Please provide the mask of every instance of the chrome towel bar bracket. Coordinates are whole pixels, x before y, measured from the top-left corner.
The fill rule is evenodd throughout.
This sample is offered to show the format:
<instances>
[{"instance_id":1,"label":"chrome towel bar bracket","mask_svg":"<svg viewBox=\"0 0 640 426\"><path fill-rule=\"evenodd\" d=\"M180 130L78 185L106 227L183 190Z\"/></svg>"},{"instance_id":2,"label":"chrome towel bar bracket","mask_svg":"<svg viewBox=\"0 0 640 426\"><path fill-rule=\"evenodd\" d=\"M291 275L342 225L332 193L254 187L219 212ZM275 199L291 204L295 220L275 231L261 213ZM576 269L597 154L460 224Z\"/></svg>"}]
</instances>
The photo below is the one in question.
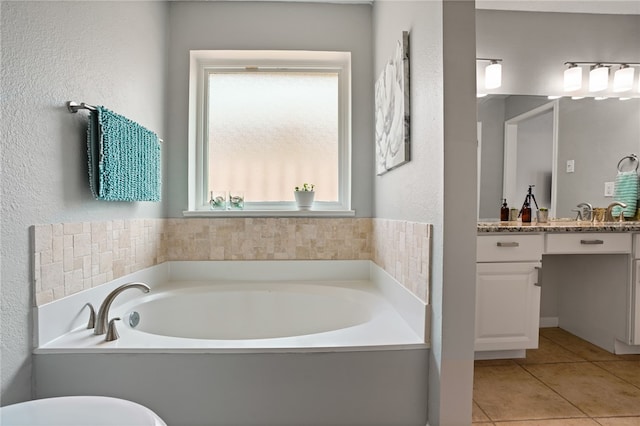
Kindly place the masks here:
<instances>
[{"instance_id":1,"label":"chrome towel bar bracket","mask_svg":"<svg viewBox=\"0 0 640 426\"><path fill-rule=\"evenodd\" d=\"M67 108L70 113L75 113L80 109L85 109L93 111L97 110L94 106L87 104L83 102L82 103L78 103L73 101L68 101L67 104Z\"/></svg>"}]
</instances>

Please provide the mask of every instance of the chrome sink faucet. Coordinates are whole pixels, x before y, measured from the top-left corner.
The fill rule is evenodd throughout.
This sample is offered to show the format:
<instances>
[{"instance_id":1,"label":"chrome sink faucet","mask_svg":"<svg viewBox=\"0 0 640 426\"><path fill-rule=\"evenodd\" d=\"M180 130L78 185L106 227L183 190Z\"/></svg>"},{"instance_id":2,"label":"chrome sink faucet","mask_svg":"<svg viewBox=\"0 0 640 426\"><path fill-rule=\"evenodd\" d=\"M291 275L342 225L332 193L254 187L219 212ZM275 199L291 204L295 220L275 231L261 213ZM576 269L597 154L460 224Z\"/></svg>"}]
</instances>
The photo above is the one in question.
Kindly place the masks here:
<instances>
[{"instance_id":1,"label":"chrome sink faucet","mask_svg":"<svg viewBox=\"0 0 640 426\"><path fill-rule=\"evenodd\" d=\"M150 287L146 284L139 282L132 282L123 285L115 289L107 295L100 307L97 316L95 324L94 333L96 335L101 335L107 333L109 308L116 297L122 292L130 288L137 288L146 293L150 292Z\"/></svg>"},{"instance_id":2,"label":"chrome sink faucet","mask_svg":"<svg viewBox=\"0 0 640 426\"><path fill-rule=\"evenodd\" d=\"M591 204L586 202L581 202L583 203L578 204L576 209L572 210L577 212L576 220L593 221L594 219L593 208Z\"/></svg>"},{"instance_id":3,"label":"chrome sink faucet","mask_svg":"<svg viewBox=\"0 0 640 426\"><path fill-rule=\"evenodd\" d=\"M625 203L614 201L607 207L605 215L605 222L613 222L617 220L617 221L621 222L624 221L624 211L621 211L619 217L615 219L612 214L612 209L617 206L622 208L623 209L627 207Z\"/></svg>"}]
</instances>

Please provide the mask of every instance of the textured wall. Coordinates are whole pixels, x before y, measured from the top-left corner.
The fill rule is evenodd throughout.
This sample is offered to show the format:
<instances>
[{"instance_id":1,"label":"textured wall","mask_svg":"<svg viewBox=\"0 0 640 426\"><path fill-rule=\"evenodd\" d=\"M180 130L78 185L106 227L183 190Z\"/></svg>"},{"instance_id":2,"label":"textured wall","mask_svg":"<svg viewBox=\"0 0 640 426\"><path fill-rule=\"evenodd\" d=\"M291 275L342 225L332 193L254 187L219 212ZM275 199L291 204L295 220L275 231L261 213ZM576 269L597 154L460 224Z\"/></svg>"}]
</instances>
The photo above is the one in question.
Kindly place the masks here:
<instances>
[{"instance_id":1,"label":"textured wall","mask_svg":"<svg viewBox=\"0 0 640 426\"><path fill-rule=\"evenodd\" d=\"M86 149L84 142L86 127L86 111L73 115L67 112L64 102L71 100L104 105L137 121L164 137L165 30L167 5L159 2L33 2L1 1L2 68L1 72L2 104L1 203L2 239L1 348L1 404L5 404L31 398L31 308L34 302L30 258L29 226L39 223L79 222L107 219L162 216L162 205L158 203L114 203L93 201L88 187Z\"/></svg>"},{"instance_id":2,"label":"textured wall","mask_svg":"<svg viewBox=\"0 0 640 426\"><path fill-rule=\"evenodd\" d=\"M374 180L375 217L433 224L432 240L430 298L433 311L432 317L429 380L429 424L465 424L470 422L473 357L473 332L475 291L476 179L475 59L475 10L473 1L378 1L374 2L374 68L377 76L390 55L393 44L403 30L410 30L411 94L411 117L412 161Z\"/></svg>"}]
</instances>

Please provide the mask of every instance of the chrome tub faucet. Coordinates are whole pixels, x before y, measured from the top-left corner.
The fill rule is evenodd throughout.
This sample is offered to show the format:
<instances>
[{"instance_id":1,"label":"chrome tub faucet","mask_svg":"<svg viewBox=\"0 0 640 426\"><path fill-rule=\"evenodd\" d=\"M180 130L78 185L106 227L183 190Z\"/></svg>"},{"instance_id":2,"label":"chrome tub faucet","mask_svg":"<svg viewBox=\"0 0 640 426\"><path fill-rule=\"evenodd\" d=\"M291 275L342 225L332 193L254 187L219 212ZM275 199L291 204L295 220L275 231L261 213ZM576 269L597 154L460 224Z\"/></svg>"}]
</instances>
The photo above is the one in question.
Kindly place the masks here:
<instances>
[{"instance_id":1,"label":"chrome tub faucet","mask_svg":"<svg viewBox=\"0 0 640 426\"><path fill-rule=\"evenodd\" d=\"M100 307L97 316L95 324L94 333L96 335L101 335L107 333L109 308L116 297L122 292L131 288L136 288L141 290L145 293L150 292L150 287L146 284L139 282L131 282L123 285L115 289L107 295Z\"/></svg>"}]
</instances>

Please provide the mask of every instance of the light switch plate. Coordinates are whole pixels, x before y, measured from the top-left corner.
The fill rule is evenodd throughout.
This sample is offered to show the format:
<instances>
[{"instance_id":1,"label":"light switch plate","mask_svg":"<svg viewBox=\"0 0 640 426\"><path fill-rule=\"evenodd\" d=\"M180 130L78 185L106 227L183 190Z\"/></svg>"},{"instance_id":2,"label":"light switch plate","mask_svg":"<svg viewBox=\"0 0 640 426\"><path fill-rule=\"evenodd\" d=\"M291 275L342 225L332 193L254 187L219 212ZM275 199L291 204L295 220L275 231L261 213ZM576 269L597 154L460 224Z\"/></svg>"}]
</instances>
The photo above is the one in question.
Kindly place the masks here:
<instances>
[{"instance_id":1,"label":"light switch plate","mask_svg":"<svg viewBox=\"0 0 640 426\"><path fill-rule=\"evenodd\" d=\"M573 173L575 170L575 161L573 160L567 160L566 167L566 172L569 173Z\"/></svg>"},{"instance_id":2,"label":"light switch plate","mask_svg":"<svg viewBox=\"0 0 640 426\"><path fill-rule=\"evenodd\" d=\"M615 187L614 182L605 182L604 185L604 196L607 197L613 197L614 195Z\"/></svg>"}]
</instances>

